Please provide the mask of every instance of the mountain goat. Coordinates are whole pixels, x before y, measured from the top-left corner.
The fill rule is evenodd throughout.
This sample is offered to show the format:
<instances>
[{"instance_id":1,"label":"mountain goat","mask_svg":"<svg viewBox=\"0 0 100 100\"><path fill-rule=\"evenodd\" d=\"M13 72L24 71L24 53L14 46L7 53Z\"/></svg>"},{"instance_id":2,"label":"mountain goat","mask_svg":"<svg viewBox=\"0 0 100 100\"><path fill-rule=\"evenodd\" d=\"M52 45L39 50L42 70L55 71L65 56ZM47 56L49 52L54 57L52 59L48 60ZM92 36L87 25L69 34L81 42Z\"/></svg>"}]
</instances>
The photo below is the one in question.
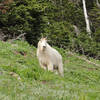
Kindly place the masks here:
<instances>
[{"instance_id":1,"label":"mountain goat","mask_svg":"<svg viewBox=\"0 0 100 100\"><path fill-rule=\"evenodd\" d=\"M45 38L41 38L39 42L38 43L37 53L37 57L39 61L41 68L45 69L49 69L48 70L53 72L55 70L53 69L58 69L59 74L62 76L64 76L63 72L63 68L62 57L59 53L58 51L53 48L47 43L47 39Z\"/></svg>"}]
</instances>

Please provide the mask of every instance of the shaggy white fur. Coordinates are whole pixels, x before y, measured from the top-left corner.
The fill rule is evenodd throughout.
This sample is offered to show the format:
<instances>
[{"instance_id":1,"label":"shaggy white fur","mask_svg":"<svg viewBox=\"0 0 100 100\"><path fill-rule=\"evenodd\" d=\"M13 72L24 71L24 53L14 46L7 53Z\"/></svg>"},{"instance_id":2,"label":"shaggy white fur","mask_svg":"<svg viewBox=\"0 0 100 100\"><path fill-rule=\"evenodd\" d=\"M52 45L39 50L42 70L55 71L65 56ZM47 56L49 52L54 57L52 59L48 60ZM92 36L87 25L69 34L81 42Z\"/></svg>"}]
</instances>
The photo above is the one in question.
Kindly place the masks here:
<instances>
[{"instance_id":1,"label":"shaggy white fur","mask_svg":"<svg viewBox=\"0 0 100 100\"><path fill-rule=\"evenodd\" d=\"M58 69L58 73L59 72L61 76L64 76L63 72L63 68L62 57L57 50L56 50L50 46L47 42L46 38L41 38L39 42L38 41L37 55L40 65L43 69L47 69L51 71L54 71L54 69Z\"/></svg>"}]
</instances>

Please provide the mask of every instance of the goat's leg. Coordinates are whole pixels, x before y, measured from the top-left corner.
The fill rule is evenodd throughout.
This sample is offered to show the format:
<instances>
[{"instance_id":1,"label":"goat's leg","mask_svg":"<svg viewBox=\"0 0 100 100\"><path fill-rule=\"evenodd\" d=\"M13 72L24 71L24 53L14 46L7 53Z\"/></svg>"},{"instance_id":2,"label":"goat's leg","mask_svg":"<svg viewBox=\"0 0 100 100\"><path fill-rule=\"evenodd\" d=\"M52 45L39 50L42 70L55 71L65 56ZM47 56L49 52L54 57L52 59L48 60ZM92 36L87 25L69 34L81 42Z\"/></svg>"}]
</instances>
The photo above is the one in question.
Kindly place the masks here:
<instances>
[{"instance_id":1,"label":"goat's leg","mask_svg":"<svg viewBox=\"0 0 100 100\"><path fill-rule=\"evenodd\" d=\"M40 62L41 69L42 67L45 71L46 70L46 66L45 66L41 63Z\"/></svg>"},{"instance_id":2,"label":"goat's leg","mask_svg":"<svg viewBox=\"0 0 100 100\"><path fill-rule=\"evenodd\" d=\"M59 63L58 67L58 71L61 76L64 77L63 65L62 63L63 62Z\"/></svg>"},{"instance_id":3,"label":"goat's leg","mask_svg":"<svg viewBox=\"0 0 100 100\"><path fill-rule=\"evenodd\" d=\"M48 71L54 72L53 71L53 64L50 63L48 66Z\"/></svg>"}]
</instances>

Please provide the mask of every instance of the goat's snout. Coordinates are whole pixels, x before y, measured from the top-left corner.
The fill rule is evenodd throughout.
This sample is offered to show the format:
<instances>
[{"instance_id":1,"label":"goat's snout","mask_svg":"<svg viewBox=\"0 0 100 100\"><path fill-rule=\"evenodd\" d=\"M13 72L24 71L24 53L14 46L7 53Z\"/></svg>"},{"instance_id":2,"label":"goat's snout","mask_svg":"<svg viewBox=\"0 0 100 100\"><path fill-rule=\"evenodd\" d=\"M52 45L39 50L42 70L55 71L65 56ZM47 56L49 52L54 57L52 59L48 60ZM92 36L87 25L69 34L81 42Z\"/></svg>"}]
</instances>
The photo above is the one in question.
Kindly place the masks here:
<instances>
[{"instance_id":1,"label":"goat's snout","mask_svg":"<svg viewBox=\"0 0 100 100\"><path fill-rule=\"evenodd\" d=\"M46 46L43 46L43 48L46 48Z\"/></svg>"}]
</instances>

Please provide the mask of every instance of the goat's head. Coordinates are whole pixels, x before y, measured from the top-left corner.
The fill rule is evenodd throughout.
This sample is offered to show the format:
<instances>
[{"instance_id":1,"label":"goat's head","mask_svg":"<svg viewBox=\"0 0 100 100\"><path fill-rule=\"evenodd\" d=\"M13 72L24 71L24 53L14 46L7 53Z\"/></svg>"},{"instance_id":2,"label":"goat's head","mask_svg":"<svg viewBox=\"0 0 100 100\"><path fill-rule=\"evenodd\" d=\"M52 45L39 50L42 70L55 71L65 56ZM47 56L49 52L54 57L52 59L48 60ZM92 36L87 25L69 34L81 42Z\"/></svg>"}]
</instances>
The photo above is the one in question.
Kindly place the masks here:
<instances>
[{"instance_id":1,"label":"goat's head","mask_svg":"<svg viewBox=\"0 0 100 100\"><path fill-rule=\"evenodd\" d=\"M42 51L44 51L47 47L47 39L45 38L41 38L39 42L38 43L38 48Z\"/></svg>"}]
</instances>

